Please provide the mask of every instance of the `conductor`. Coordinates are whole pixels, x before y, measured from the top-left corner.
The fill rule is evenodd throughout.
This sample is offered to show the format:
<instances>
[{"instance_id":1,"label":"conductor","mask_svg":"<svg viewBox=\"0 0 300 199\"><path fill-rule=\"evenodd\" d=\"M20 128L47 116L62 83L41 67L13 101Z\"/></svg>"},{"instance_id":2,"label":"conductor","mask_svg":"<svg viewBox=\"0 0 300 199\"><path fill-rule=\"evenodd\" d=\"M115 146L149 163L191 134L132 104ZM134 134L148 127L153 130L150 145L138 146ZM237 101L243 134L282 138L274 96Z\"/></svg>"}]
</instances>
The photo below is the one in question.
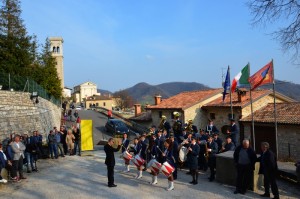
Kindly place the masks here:
<instances>
[{"instance_id":1,"label":"conductor","mask_svg":"<svg viewBox=\"0 0 300 199\"><path fill-rule=\"evenodd\" d=\"M113 148L112 146L114 143L113 137L108 140L108 143L104 146L104 150L106 154L105 164L107 165L107 171L108 183L108 187L116 187L118 186L114 184L114 171L115 161L114 152L115 152L119 151L121 147L120 142L118 142L118 146L117 148Z\"/></svg>"}]
</instances>

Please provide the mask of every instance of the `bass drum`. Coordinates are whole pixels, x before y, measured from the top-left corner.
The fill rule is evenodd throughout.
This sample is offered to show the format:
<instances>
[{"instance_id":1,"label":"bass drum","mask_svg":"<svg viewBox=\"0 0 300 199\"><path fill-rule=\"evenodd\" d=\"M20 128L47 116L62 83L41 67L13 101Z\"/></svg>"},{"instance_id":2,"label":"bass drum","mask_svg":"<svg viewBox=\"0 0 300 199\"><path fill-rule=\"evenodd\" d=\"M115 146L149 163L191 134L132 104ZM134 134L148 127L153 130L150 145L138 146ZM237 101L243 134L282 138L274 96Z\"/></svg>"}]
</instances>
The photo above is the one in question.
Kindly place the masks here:
<instances>
[{"instance_id":1,"label":"bass drum","mask_svg":"<svg viewBox=\"0 0 300 199\"><path fill-rule=\"evenodd\" d=\"M172 174L175 170L175 168L166 161L166 163L165 161L161 167L161 170L163 174L167 177L169 177L171 174L172 176Z\"/></svg>"},{"instance_id":2,"label":"bass drum","mask_svg":"<svg viewBox=\"0 0 300 199\"><path fill-rule=\"evenodd\" d=\"M187 157L187 148L183 146L182 146L179 151L179 161L182 163L186 161Z\"/></svg>"}]
</instances>

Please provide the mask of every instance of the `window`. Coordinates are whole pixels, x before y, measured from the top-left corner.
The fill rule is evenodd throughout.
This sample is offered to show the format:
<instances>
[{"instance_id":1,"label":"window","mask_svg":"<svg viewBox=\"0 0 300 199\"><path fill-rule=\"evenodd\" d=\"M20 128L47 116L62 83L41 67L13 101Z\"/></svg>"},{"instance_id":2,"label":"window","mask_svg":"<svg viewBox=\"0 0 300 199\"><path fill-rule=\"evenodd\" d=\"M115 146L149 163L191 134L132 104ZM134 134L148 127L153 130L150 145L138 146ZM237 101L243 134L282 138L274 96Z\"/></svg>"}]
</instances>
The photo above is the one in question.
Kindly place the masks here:
<instances>
[{"instance_id":1,"label":"window","mask_svg":"<svg viewBox=\"0 0 300 199\"><path fill-rule=\"evenodd\" d=\"M215 119L215 113L210 113L210 119L213 120Z\"/></svg>"},{"instance_id":2,"label":"window","mask_svg":"<svg viewBox=\"0 0 300 199\"><path fill-rule=\"evenodd\" d=\"M103 106L106 106L106 102L103 102Z\"/></svg>"},{"instance_id":3,"label":"window","mask_svg":"<svg viewBox=\"0 0 300 199\"><path fill-rule=\"evenodd\" d=\"M162 118L162 111L159 111L159 118Z\"/></svg>"},{"instance_id":4,"label":"window","mask_svg":"<svg viewBox=\"0 0 300 199\"><path fill-rule=\"evenodd\" d=\"M56 53L56 47L53 47L53 48L52 52Z\"/></svg>"},{"instance_id":5,"label":"window","mask_svg":"<svg viewBox=\"0 0 300 199\"><path fill-rule=\"evenodd\" d=\"M57 47L57 53L60 53L60 47Z\"/></svg>"}]
</instances>

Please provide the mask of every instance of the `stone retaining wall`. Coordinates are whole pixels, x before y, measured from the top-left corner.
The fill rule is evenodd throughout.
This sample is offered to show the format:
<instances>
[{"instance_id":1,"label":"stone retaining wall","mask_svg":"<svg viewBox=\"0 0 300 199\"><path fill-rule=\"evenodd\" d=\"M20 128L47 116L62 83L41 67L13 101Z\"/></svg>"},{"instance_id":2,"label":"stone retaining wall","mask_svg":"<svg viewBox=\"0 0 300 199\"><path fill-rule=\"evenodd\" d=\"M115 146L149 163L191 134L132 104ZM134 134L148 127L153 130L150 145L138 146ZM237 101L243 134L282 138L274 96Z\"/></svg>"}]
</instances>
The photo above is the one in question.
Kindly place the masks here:
<instances>
[{"instance_id":1,"label":"stone retaining wall","mask_svg":"<svg viewBox=\"0 0 300 199\"><path fill-rule=\"evenodd\" d=\"M59 127L61 119L61 108L47 100L40 97L38 99L40 103L34 104L30 97L30 93L19 92L5 91L0 90L0 141L10 136L11 133L21 134L27 131L31 134L33 130L38 130L43 136L43 140L45 141L46 136L53 127L55 126Z\"/></svg>"}]
</instances>

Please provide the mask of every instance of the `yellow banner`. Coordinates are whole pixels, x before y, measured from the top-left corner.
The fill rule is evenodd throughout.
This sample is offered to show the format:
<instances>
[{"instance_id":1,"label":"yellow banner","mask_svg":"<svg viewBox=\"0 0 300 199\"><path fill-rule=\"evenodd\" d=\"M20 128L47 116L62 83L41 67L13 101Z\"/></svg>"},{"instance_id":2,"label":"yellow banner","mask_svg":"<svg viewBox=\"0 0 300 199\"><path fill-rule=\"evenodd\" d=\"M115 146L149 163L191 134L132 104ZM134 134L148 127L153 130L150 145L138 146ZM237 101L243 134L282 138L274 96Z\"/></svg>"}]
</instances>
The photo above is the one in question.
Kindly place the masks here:
<instances>
[{"instance_id":1,"label":"yellow banner","mask_svg":"<svg viewBox=\"0 0 300 199\"><path fill-rule=\"evenodd\" d=\"M81 120L81 125L80 123L81 129L81 150L84 151L89 150L93 150L93 135L92 124L92 120Z\"/></svg>"}]
</instances>

